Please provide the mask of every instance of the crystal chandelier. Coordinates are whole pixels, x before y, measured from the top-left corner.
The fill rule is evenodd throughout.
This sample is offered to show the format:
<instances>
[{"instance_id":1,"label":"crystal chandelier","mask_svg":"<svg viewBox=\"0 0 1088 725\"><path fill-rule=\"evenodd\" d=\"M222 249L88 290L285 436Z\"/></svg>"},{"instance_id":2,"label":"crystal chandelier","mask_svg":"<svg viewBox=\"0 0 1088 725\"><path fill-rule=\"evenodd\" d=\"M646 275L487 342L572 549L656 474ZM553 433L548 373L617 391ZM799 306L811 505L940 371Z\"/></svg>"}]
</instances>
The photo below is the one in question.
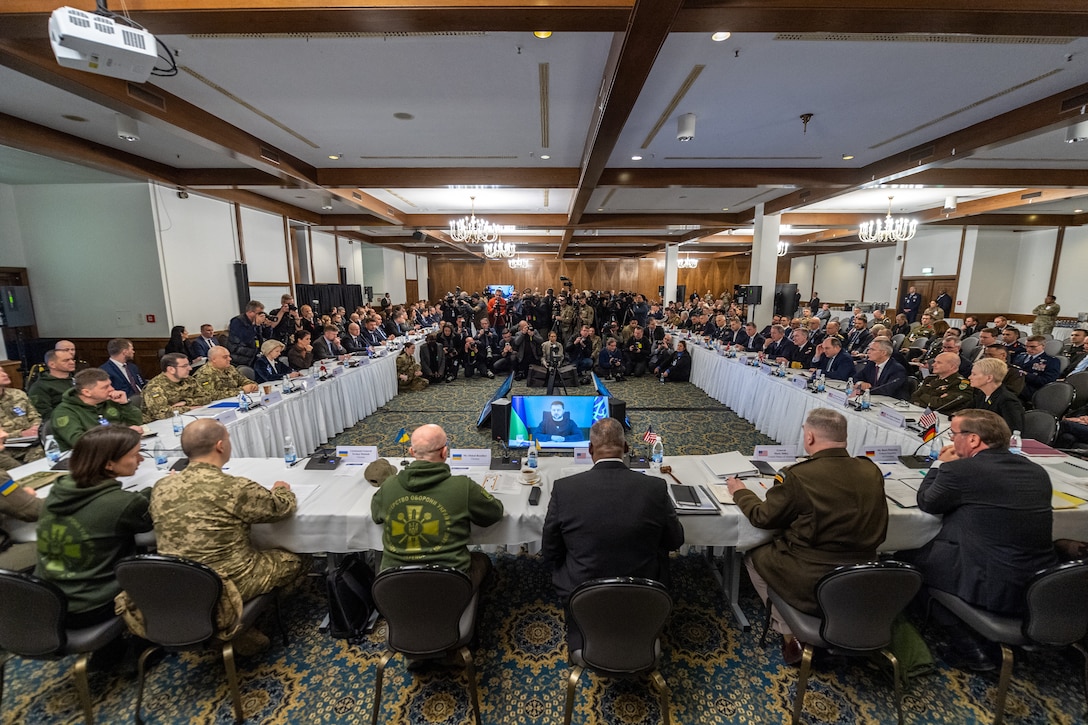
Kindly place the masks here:
<instances>
[{"instance_id":1,"label":"crystal chandelier","mask_svg":"<svg viewBox=\"0 0 1088 725\"><path fill-rule=\"evenodd\" d=\"M510 268L515 269L528 269L530 265L529 264L529 260L526 258L517 257L509 259L508 264Z\"/></svg>"},{"instance_id":2,"label":"crystal chandelier","mask_svg":"<svg viewBox=\"0 0 1088 725\"><path fill-rule=\"evenodd\" d=\"M500 227L474 215L474 195L470 199L472 204L470 216L455 220L451 220L449 234L454 241L460 243L476 243L480 244L498 242L500 231Z\"/></svg>"},{"instance_id":3,"label":"crystal chandelier","mask_svg":"<svg viewBox=\"0 0 1088 725\"><path fill-rule=\"evenodd\" d=\"M917 221L905 217L893 218L891 212L892 201L894 197L888 196L888 212L886 218L882 219L878 218L860 225L858 236L861 241L866 243L905 242L913 238L917 228Z\"/></svg>"},{"instance_id":4,"label":"crystal chandelier","mask_svg":"<svg viewBox=\"0 0 1088 725\"><path fill-rule=\"evenodd\" d=\"M677 263L677 269L695 269L698 265L698 260L689 256L682 258L678 258Z\"/></svg>"},{"instance_id":5,"label":"crystal chandelier","mask_svg":"<svg viewBox=\"0 0 1088 725\"><path fill-rule=\"evenodd\" d=\"M777 256L782 257L786 256L789 246L788 242L781 240L777 243Z\"/></svg>"},{"instance_id":6,"label":"crystal chandelier","mask_svg":"<svg viewBox=\"0 0 1088 725\"><path fill-rule=\"evenodd\" d=\"M501 240L494 242L487 242L483 244L483 253L489 259L512 259L516 254L517 249L515 243L503 242Z\"/></svg>"}]
</instances>

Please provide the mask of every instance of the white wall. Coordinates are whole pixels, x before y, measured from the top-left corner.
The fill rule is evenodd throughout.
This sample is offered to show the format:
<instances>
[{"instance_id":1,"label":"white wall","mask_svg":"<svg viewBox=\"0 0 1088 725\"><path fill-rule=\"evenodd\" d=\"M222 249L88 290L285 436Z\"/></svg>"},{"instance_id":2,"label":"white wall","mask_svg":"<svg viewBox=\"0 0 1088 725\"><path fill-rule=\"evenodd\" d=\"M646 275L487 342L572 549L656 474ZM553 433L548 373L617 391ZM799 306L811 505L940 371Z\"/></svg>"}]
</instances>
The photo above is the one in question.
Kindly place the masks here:
<instances>
[{"instance_id":1,"label":"white wall","mask_svg":"<svg viewBox=\"0 0 1088 725\"><path fill-rule=\"evenodd\" d=\"M1066 316L1076 316L1078 312L1088 312L1088 285L1085 280L1088 275L1088 227L1066 228L1064 237L1054 292L1058 302L1061 306L1061 315Z\"/></svg>"},{"instance_id":2,"label":"white wall","mask_svg":"<svg viewBox=\"0 0 1088 725\"><path fill-rule=\"evenodd\" d=\"M416 259L418 286L419 296L424 299L429 299L429 273L428 258L421 256L417 256Z\"/></svg>"},{"instance_id":3,"label":"white wall","mask_svg":"<svg viewBox=\"0 0 1088 725\"><path fill-rule=\"evenodd\" d=\"M915 238L906 243L906 251L902 274L903 277L917 277L923 275L922 268L933 267L932 275L956 275L959 255L962 227L935 227L919 229Z\"/></svg>"},{"instance_id":4,"label":"white wall","mask_svg":"<svg viewBox=\"0 0 1088 725\"><path fill-rule=\"evenodd\" d=\"M22 234L19 225L14 191L14 187L4 184L0 184L0 266L19 267L27 267Z\"/></svg>"},{"instance_id":5,"label":"white wall","mask_svg":"<svg viewBox=\"0 0 1088 725\"><path fill-rule=\"evenodd\" d=\"M979 231L973 258L969 259L965 251L964 266L971 265L972 269L968 294L968 303L964 312L1008 312L1016 271L1016 264L1020 251L1020 241L1016 233L1004 231Z\"/></svg>"},{"instance_id":6,"label":"white wall","mask_svg":"<svg viewBox=\"0 0 1088 725\"><path fill-rule=\"evenodd\" d=\"M336 238L330 233L315 231L312 234L312 243L313 255L311 261L315 283L324 284L339 284L339 275L336 254Z\"/></svg>"},{"instance_id":7,"label":"white wall","mask_svg":"<svg viewBox=\"0 0 1088 725\"><path fill-rule=\"evenodd\" d=\"M896 248L892 246L874 246L868 250L868 260L865 272L865 284L862 299L869 302L885 302L893 306L897 303L892 292L898 286L898 264L896 258Z\"/></svg>"},{"instance_id":8,"label":"white wall","mask_svg":"<svg viewBox=\"0 0 1088 725\"><path fill-rule=\"evenodd\" d=\"M790 270L789 283L796 284L804 303L812 298L812 278L813 265L815 261L815 255L810 256L805 256L795 257L790 260ZM820 291L817 286L816 291Z\"/></svg>"},{"instance_id":9,"label":"white wall","mask_svg":"<svg viewBox=\"0 0 1088 725\"><path fill-rule=\"evenodd\" d=\"M256 210L241 207L241 216L243 244L250 282L290 282L285 241L283 217Z\"/></svg>"},{"instance_id":10,"label":"white wall","mask_svg":"<svg viewBox=\"0 0 1088 725\"><path fill-rule=\"evenodd\" d=\"M362 259L364 279L364 285L371 286L374 300L380 299L387 290L386 285L384 256L382 248L376 246L363 244L362 249Z\"/></svg>"},{"instance_id":11,"label":"white wall","mask_svg":"<svg viewBox=\"0 0 1088 725\"><path fill-rule=\"evenodd\" d=\"M347 283L362 286L363 282L362 247L360 243L342 237L338 237L338 242L340 253L340 265L347 268Z\"/></svg>"},{"instance_id":12,"label":"white wall","mask_svg":"<svg viewBox=\"0 0 1088 725\"><path fill-rule=\"evenodd\" d=\"M168 337L169 324L160 268L158 235L145 183L121 183L117 184L34 185L14 187L13 192L20 233L30 280L39 333L44 337L76 336L85 337ZM155 323L145 322L145 315L155 315Z\"/></svg>"},{"instance_id":13,"label":"white wall","mask_svg":"<svg viewBox=\"0 0 1088 725\"><path fill-rule=\"evenodd\" d=\"M394 304L404 303L406 298L405 271L405 254L399 251L387 249L382 249L383 254L384 276L385 287L383 292L389 292L390 298Z\"/></svg>"},{"instance_id":14,"label":"white wall","mask_svg":"<svg viewBox=\"0 0 1088 725\"><path fill-rule=\"evenodd\" d=\"M1043 302L1047 294L1056 247L1057 229L1045 229L1019 233L1019 250L1015 265L1014 282L1010 291L1010 303L1007 311L1014 314L1030 314L1032 309Z\"/></svg>"},{"instance_id":15,"label":"white wall","mask_svg":"<svg viewBox=\"0 0 1088 725\"><path fill-rule=\"evenodd\" d=\"M152 210L158 232L169 325L184 325L190 333L197 333L200 324L209 323L217 329L224 329L232 317L238 314L241 306L237 299L233 265L239 259L233 204L192 193L185 199L179 199L172 188L151 184L149 188Z\"/></svg>"},{"instance_id":16,"label":"white wall","mask_svg":"<svg viewBox=\"0 0 1088 725\"><path fill-rule=\"evenodd\" d=\"M865 251L842 252L818 255L815 265L815 290L821 293L821 299L839 303L848 300L860 300L862 296L863 271L860 266L865 263Z\"/></svg>"}]
</instances>

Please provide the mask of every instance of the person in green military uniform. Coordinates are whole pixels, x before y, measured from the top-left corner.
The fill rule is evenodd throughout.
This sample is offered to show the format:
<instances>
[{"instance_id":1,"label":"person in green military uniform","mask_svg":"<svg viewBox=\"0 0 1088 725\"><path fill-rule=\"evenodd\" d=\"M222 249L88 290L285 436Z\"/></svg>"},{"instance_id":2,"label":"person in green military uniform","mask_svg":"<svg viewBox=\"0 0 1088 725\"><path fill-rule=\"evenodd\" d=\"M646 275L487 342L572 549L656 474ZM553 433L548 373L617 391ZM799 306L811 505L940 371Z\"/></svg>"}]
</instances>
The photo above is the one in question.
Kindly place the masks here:
<instances>
[{"instance_id":1,"label":"person in green military uniform","mask_svg":"<svg viewBox=\"0 0 1088 725\"><path fill-rule=\"evenodd\" d=\"M423 376L420 364L416 362L414 355L415 343L407 342L402 352L396 359L396 365L398 381L398 392L420 391L428 387L430 381Z\"/></svg>"},{"instance_id":2,"label":"person in green military uniform","mask_svg":"<svg viewBox=\"0 0 1088 725\"><path fill-rule=\"evenodd\" d=\"M292 585L308 570L309 558L281 549L257 550L250 538L252 524L277 522L295 514L298 500L287 482L277 481L269 489L254 481L224 473L222 468L231 458L231 442L227 429L214 419L200 419L186 426L181 436L181 446L190 463L183 471L160 479L152 491L150 507L159 553L187 558L203 563L234 584L244 602L277 588ZM268 645L267 636L252 628L241 633L243 648L252 653Z\"/></svg>"},{"instance_id":3,"label":"person in green military uniform","mask_svg":"<svg viewBox=\"0 0 1088 725\"><path fill-rule=\"evenodd\" d=\"M1044 335L1051 334L1055 326L1061 309L1060 305L1056 303L1056 299L1054 295L1047 295L1043 304L1037 306L1031 311L1036 317L1032 324L1032 335Z\"/></svg>"},{"instance_id":4,"label":"person in green military uniform","mask_svg":"<svg viewBox=\"0 0 1088 725\"><path fill-rule=\"evenodd\" d=\"M7 372L0 367L0 429L4 430L12 437L37 437L42 418L30 401L27 394L20 390L11 388L11 379ZM27 463L40 459L45 455L39 441L29 446L9 446L5 452L20 463Z\"/></svg>"},{"instance_id":5,"label":"person in green military uniform","mask_svg":"<svg viewBox=\"0 0 1088 725\"><path fill-rule=\"evenodd\" d=\"M52 414L53 434L62 450L70 450L84 433L99 425L126 425L142 433L143 416L139 408L129 404L125 393L114 389L107 373L99 368L89 368L75 374L74 387L66 392Z\"/></svg>"},{"instance_id":6,"label":"person in green military uniform","mask_svg":"<svg viewBox=\"0 0 1088 725\"><path fill-rule=\"evenodd\" d=\"M29 399L43 419L50 417L54 408L60 403L63 395L73 387L73 375L76 365L75 357L71 352L52 350L45 353L45 360L46 372L42 373L27 391Z\"/></svg>"},{"instance_id":7,"label":"person in green military uniform","mask_svg":"<svg viewBox=\"0 0 1088 725\"><path fill-rule=\"evenodd\" d=\"M175 410L186 411L201 404L202 394L195 380L190 377L191 365L187 357L180 353L170 353L163 356L160 361L162 372L150 380L143 390L143 405L145 420L152 421L169 417Z\"/></svg>"},{"instance_id":8,"label":"person in green military uniform","mask_svg":"<svg viewBox=\"0 0 1088 725\"><path fill-rule=\"evenodd\" d=\"M231 355L224 346L215 346L208 350L206 363L191 377L199 392L199 404L205 404L237 395L239 390L243 390L247 393L257 392L258 385L241 374L231 363Z\"/></svg>"},{"instance_id":9,"label":"person in green military uniform","mask_svg":"<svg viewBox=\"0 0 1088 725\"><path fill-rule=\"evenodd\" d=\"M448 438L444 430L436 424L425 424L412 433L409 453L416 459L395 476L386 480L372 497L371 512L375 523L384 525L382 569L411 564L431 564L452 567L468 574L476 590L491 569L490 559L481 552L469 552L468 547L471 524L489 526L501 520L504 510L502 503L467 476L454 476L445 462L448 452Z\"/></svg>"},{"instance_id":10,"label":"person in green military uniform","mask_svg":"<svg viewBox=\"0 0 1088 725\"><path fill-rule=\"evenodd\" d=\"M974 393L968 380L959 375L960 356L953 352L941 352L933 361L931 365L932 375L926 377L911 398L912 404L950 415L954 412L972 405Z\"/></svg>"},{"instance_id":11,"label":"person in green military uniform","mask_svg":"<svg viewBox=\"0 0 1088 725\"><path fill-rule=\"evenodd\" d=\"M803 426L803 446L810 458L781 471L763 501L734 476L726 484L740 510L756 528L784 530L771 542L749 551L745 558L751 581L766 605L769 586L793 606L808 614L819 614L814 589L821 577L838 566L875 560L878 546L886 539L889 508L884 497L884 477L878 466L868 459L851 457L847 451L847 421L843 415L826 407L810 410ZM800 661L803 648L772 605L771 624L783 637L783 658L788 665Z\"/></svg>"}]
</instances>

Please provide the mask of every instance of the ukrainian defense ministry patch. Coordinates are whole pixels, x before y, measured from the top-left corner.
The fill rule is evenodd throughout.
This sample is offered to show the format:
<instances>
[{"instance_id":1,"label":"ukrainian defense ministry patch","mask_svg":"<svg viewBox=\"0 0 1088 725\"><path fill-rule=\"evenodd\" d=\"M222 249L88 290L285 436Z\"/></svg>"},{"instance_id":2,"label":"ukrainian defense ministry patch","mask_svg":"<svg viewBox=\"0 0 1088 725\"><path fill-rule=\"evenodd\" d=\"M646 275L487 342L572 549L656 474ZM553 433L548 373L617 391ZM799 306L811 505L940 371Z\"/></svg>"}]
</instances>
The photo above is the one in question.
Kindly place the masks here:
<instances>
[{"instance_id":1,"label":"ukrainian defense ministry patch","mask_svg":"<svg viewBox=\"0 0 1088 725\"><path fill-rule=\"evenodd\" d=\"M69 416L63 415L56 418L55 422L56 428L64 428L69 424L70 420Z\"/></svg>"}]
</instances>

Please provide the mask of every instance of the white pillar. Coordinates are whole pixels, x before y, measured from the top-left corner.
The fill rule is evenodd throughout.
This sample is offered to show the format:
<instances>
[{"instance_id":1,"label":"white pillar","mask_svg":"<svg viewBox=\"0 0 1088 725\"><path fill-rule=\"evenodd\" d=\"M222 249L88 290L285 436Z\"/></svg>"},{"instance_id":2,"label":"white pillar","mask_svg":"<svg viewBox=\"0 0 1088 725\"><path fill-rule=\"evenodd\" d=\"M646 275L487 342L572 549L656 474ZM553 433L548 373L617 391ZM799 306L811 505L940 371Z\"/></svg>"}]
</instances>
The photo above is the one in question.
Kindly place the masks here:
<instances>
[{"instance_id":1,"label":"white pillar","mask_svg":"<svg viewBox=\"0 0 1088 725\"><path fill-rule=\"evenodd\" d=\"M760 328L770 323L773 311L773 304L777 273L777 245L779 240L781 215L764 215L764 204L760 203L755 208L750 284L762 286L762 303L751 308L749 318Z\"/></svg>"},{"instance_id":2,"label":"white pillar","mask_svg":"<svg viewBox=\"0 0 1088 725\"><path fill-rule=\"evenodd\" d=\"M677 265L678 259L679 244L667 244L665 251L664 292L663 298L665 305L676 301L676 289L678 281L678 269Z\"/></svg>"}]
</instances>

